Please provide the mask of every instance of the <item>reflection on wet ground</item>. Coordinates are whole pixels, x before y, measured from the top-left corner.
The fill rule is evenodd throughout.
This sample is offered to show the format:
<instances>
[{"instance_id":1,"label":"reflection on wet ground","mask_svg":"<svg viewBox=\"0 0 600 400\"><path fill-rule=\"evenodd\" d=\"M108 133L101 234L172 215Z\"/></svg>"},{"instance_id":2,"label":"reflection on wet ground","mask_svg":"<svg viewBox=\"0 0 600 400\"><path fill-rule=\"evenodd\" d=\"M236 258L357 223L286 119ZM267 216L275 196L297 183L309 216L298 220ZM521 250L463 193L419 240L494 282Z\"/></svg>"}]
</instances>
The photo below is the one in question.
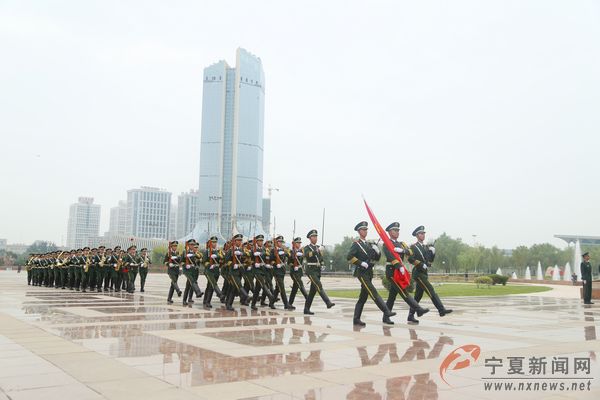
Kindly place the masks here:
<instances>
[{"instance_id":1,"label":"reflection on wet ground","mask_svg":"<svg viewBox=\"0 0 600 400\"><path fill-rule=\"evenodd\" d=\"M484 354L517 355L530 352L589 355L596 380L594 390L600 382L600 368L594 355L600 350L596 332L600 325L600 307L584 308L577 300L546 297L513 296L445 299L448 306L457 310L452 316L440 318L433 312L423 317L420 325L405 325L406 306L397 302L396 326L381 324L381 314L372 303L368 303L364 314L367 326L360 329L351 325L353 301L338 299L336 308L328 311L320 302L314 305L315 316L304 316L298 311L271 310L263 307L256 311L237 305L234 312L225 310L217 299L210 310L203 309L200 300L191 307L165 303L167 282L150 282L145 294L87 293L41 288L24 288L21 280L8 279L0 296L0 311L93 352L117 360L125 366L205 398L221 393L218 384L238 382L239 386L228 386L228 398L385 399L496 398L481 388L481 370L473 368L470 373L453 371L454 387L441 381L439 371L441 361L455 349L466 344L477 344ZM295 306L302 311L302 301L298 299ZM483 355L476 368L483 368ZM150 276L158 280L164 276Z\"/></svg>"}]
</instances>

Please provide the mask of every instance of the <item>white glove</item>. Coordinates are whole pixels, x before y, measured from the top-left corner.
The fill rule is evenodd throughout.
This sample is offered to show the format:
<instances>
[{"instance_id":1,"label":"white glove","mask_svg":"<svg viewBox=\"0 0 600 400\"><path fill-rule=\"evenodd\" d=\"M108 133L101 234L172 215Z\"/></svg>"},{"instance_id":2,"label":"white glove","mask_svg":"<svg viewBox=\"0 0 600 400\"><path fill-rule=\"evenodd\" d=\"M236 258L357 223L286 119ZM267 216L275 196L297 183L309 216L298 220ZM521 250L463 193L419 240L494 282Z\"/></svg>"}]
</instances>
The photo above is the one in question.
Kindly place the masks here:
<instances>
[{"instance_id":1,"label":"white glove","mask_svg":"<svg viewBox=\"0 0 600 400\"><path fill-rule=\"evenodd\" d=\"M191 265L186 265L185 267L186 269L190 269L191 267Z\"/></svg>"},{"instance_id":2,"label":"white glove","mask_svg":"<svg viewBox=\"0 0 600 400\"><path fill-rule=\"evenodd\" d=\"M237 264L235 264L233 265L234 269L238 269L239 267L239 265Z\"/></svg>"},{"instance_id":3,"label":"white glove","mask_svg":"<svg viewBox=\"0 0 600 400\"><path fill-rule=\"evenodd\" d=\"M429 269L428 268L427 264L423 264L423 268L425 269Z\"/></svg>"},{"instance_id":4,"label":"white glove","mask_svg":"<svg viewBox=\"0 0 600 400\"><path fill-rule=\"evenodd\" d=\"M586 283L586 281L584 280L582 280L583 285L587 284Z\"/></svg>"},{"instance_id":5,"label":"white glove","mask_svg":"<svg viewBox=\"0 0 600 400\"><path fill-rule=\"evenodd\" d=\"M282 266L282 264L277 264L277 268L281 268Z\"/></svg>"},{"instance_id":6,"label":"white glove","mask_svg":"<svg viewBox=\"0 0 600 400\"><path fill-rule=\"evenodd\" d=\"M115 263L111 265L114 267L115 267L118 265Z\"/></svg>"},{"instance_id":7,"label":"white glove","mask_svg":"<svg viewBox=\"0 0 600 400\"><path fill-rule=\"evenodd\" d=\"M302 252L298 252L297 251L296 256L301 257L299 256L303 256L303 253Z\"/></svg>"},{"instance_id":8,"label":"white glove","mask_svg":"<svg viewBox=\"0 0 600 400\"><path fill-rule=\"evenodd\" d=\"M261 253L257 251L256 251L252 254L257 257L261 255Z\"/></svg>"},{"instance_id":9,"label":"white glove","mask_svg":"<svg viewBox=\"0 0 600 400\"><path fill-rule=\"evenodd\" d=\"M298 271L299 269L299 267L294 267L294 271Z\"/></svg>"},{"instance_id":10,"label":"white glove","mask_svg":"<svg viewBox=\"0 0 600 400\"><path fill-rule=\"evenodd\" d=\"M395 247L394 250L397 253L404 253L404 249L400 247Z\"/></svg>"},{"instance_id":11,"label":"white glove","mask_svg":"<svg viewBox=\"0 0 600 400\"><path fill-rule=\"evenodd\" d=\"M242 255L242 252L238 250L234 251L234 253L237 257L238 256Z\"/></svg>"},{"instance_id":12,"label":"white glove","mask_svg":"<svg viewBox=\"0 0 600 400\"><path fill-rule=\"evenodd\" d=\"M279 250L278 253L280 255L284 255L284 251L283 250Z\"/></svg>"},{"instance_id":13,"label":"white glove","mask_svg":"<svg viewBox=\"0 0 600 400\"><path fill-rule=\"evenodd\" d=\"M248 266L247 269L247 271L251 271L252 267L250 266Z\"/></svg>"},{"instance_id":14,"label":"white glove","mask_svg":"<svg viewBox=\"0 0 600 400\"><path fill-rule=\"evenodd\" d=\"M176 264L170 263L169 262L169 267L174 267L175 265Z\"/></svg>"},{"instance_id":15,"label":"white glove","mask_svg":"<svg viewBox=\"0 0 600 400\"><path fill-rule=\"evenodd\" d=\"M178 256L171 256L170 259L173 260L177 260L178 258Z\"/></svg>"},{"instance_id":16,"label":"white glove","mask_svg":"<svg viewBox=\"0 0 600 400\"><path fill-rule=\"evenodd\" d=\"M404 266L401 266L399 269L400 273L403 275L405 274L405 270L406 271Z\"/></svg>"},{"instance_id":17,"label":"white glove","mask_svg":"<svg viewBox=\"0 0 600 400\"><path fill-rule=\"evenodd\" d=\"M266 264L266 267L270 269L271 269L274 267L270 264Z\"/></svg>"},{"instance_id":18,"label":"white glove","mask_svg":"<svg viewBox=\"0 0 600 400\"><path fill-rule=\"evenodd\" d=\"M434 254L435 254L435 247L433 246L429 246L430 251Z\"/></svg>"},{"instance_id":19,"label":"white glove","mask_svg":"<svg viewBox=\"0 0 600 400\"><path fill-rule=\"evenodd\" d=\"M218 255L217 254L213 254L212 253L211 258L214 259L218 258Z\"/></svg>"},{"instance_id":20,"label":"white glove","mask_svg":"<svg viewBox=\"0 0 600 400\"><path fill-rule=\"evenodd\" d=\"M368 263L367 263L363 261L360 265L364 268L368 268Z\"/></svg>"}]
</instances>

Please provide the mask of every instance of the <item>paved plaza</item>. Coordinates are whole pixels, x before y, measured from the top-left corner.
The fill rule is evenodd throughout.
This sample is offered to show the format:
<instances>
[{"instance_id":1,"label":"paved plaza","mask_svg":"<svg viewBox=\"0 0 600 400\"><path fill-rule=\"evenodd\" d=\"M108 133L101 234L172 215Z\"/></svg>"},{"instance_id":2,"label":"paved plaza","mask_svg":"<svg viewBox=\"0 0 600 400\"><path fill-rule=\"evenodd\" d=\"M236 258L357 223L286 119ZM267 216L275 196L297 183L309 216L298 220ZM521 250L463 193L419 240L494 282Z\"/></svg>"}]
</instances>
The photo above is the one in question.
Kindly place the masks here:
<instances>
[{"instance_id":1,"label":"paved plaza","mask_svg":"<svg viewBox=\"0 0 600 400\"><path fill-rule=\"evenodd\" d=\"M164 274L150 274L145 293L83 293L66 290L27 286L25 274L2 270L0 274L0 399L91 399L325 399L497 399L509 397L513 399L596 399L600 397L600 366L596 357L600 350L597 332L600 328L600 305L583 306L577 296L577 288L567 287L534 295L491 297L456 297L443 299L447 306L456 312L441 319L434 311L422 317L419 326L406 325L406 305L397 301L395 326L382 325L380 312L370 300L363 315L367 326L359 330L352 325L353 300L334 299L337 305L329 311L318 297L313 304L314 316L306 317L302 314L302 302L298 298L295 312L265 308L254 311L235 303L236 311L228 313L216 299L210 311L204 310L200 299L190 308L165 303L169 280ZM527 384L563 382L566 390L526 391ZM358 287L352 279L325 278L324 287ZM532 373L532 358L547 362L544 373ZM487 383L513 384L512 389L485 388ZM450 356L453 352L461 357L453 362ZM444 360L451 362L441 369ZM524 383L522 391L516 385Z\"/></svg>"}]
</instances>

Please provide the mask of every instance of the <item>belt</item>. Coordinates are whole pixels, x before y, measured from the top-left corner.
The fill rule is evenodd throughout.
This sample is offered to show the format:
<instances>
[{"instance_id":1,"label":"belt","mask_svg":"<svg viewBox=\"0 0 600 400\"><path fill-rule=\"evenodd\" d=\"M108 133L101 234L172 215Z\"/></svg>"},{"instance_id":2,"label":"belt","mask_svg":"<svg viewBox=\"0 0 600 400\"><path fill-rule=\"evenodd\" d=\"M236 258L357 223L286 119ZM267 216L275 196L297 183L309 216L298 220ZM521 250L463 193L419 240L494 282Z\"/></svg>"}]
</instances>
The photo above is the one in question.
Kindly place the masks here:
<instances>
[{"instance_id":1,"label":"belt","mask_svg":"<svg viewBox=\"0 0 600 400\"><path fill-rule=\"evenodd\" d=\"M322 264L318 263L308 263L305 265L310 266L319 266Z\"/></svg>"}]
</instances>

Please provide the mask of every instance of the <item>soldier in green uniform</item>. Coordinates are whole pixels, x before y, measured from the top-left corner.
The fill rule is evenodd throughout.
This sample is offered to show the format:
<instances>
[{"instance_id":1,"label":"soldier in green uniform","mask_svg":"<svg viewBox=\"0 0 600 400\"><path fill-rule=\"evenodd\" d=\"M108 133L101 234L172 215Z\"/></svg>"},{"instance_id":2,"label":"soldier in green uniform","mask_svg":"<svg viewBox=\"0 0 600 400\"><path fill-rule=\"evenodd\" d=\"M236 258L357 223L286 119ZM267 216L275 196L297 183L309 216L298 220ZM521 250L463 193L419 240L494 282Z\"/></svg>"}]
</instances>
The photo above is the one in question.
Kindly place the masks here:
<instances>
[{"instance_id":1,"label":"soldier in green uniform","mask_svg":"<svg viewBox=\"0 0 600 400\"><path fill-rule=\"evenodd\" d=\"M126 282L126 291L130 294L134 292L134 279L137 274L137 271L140 261L137 255L137 248L134 244L128 247L126 254L123 255L121 269L123 273L123 278Z\"/></svg>"},{"instance_id":2,"label":"soldier in green uniform","mask_svg":"<svg viewBox=\"0 0 600 400\"><path fill-rule=\"evenodd\" d=\"M170 288L168 294L167 301L170 305L173 303L172 298L175 291L179 297L181 297L182 293L177 283L179 275L180 269L180 265L182 261L182 257L178 254L177 249L178 245L178 241L172 241L174 242L169 242L167 252L164 259L164 264L167 268L167 270L171 283Z\"/></svg>"},{"instance_id":3,"label":"soldier in green uniform","mask_svg":"<svg viewBox=\"0 0 600 400\"><path fill-rule=\"evenodd\" d=\"M274 247L273 251L274 267L273 271L276 289L280 293L282 301L286 310L293 310L289 303L285 289L285 283L284 283L286 271L286 267L290 254L289 250L284 247L284 238L282 235L278 235L274 240ZM278 296L275 293L274 297Z\"/></svg>"},{"instance_id":4,"label":"soldier in green uniform","mask_svg":"<svg viewBox=\"0 0 600 400\"><path fill-rule=\"evenodd\" d=\"M200 298L203 294L197 282L199 274L199 270L198 269L202 262L202 254L197 251L197 242L193 239L189 239L185 244L183 266L183 274L186 278L186 284L183 297L183 306L187 306L189 303L193 303L193 294L195 293L197 298Z\"/></svg>"},{"instance_id":5,"label":"soldier in green uniform","mask_svg":"<svg viewBox=\"0 0 600 400\"><path fill-rule=\"evenodd\" d=\"M321 271L324 266L324 259L318 244L317 246L318 236L318 231L314 229L308 232L307 237L310 241L308 245L304 247L303 253L306 264L306 273L311 283L307 299L306 300L304 310L304 314L313 316L314 312L310 311L315 295L316 295L317 291L325 303L328 309L333 307L336 304L331 302L323 288L320 278L321 278Z\"/></svg>"},{"instance_id":6,"label":"soldier in green uniform","mask_svg":"<svg viewBox=\"0 0 600 400\"><path fill-rule=\"evenodd\" d=\"M248 295L241 282L241 269L244 268L245 254L242 245L242 240L243 236L240 234L236 234L232 240L232 245L226 254L225 259L225 263L227 264L228 274L228 278L230 282L230 288L228 292L225 304L228 311L234 311L232 306L235 295L239 295L240 299L243 303L248 299Z\"/></svg>"},{"instance_id":7,"label":"soldier in green uniform","mask_svg":"<svg viewBox=\"0 0 600 400\"><path fill-rule=\"evenodd\" d=\"M33 275L32 271L33 269L33 261L35 260L36 254L32 253L33 254L29 254L28 259L25 265L27 274L27 284L31 286Z\"/></svg>"},{"instance_id":8,"label":"soldier in green uniform","mask_svg":"<svg viewBox=\"0 0 600 400\"><path fill-rule=\"evenodd\" d=\"M426 308L422 308L408 292L407 290L402 288L393 278L394 271L398 269L402 274L406 273L405 269L385 245L383 249L386 259L386 277L390 284L389 295L386 304L389 310L392 311L396 297L399 294L409 307L416 309L417 315L420 317L430 310ZM398 254L400 258L404 261L405 257L412 256L412 251L406 243L398 240L400 226L398 222L392 222L386 229L389 235L390 240L394 246L394 252ZM389 318L384 316L383 322L387 324L394 324Z\"/></svg>"},{"instance_id":9,"label":"soldier in green uniform","mask_svg":"<svg viewBox=\"0 0 600 400\"><path fill-rule=\"evenodd\" d=\"M83 273L86 261L86 257L84 252L85 248L83 249L78 249L77 254L75 258L75 267L74 271L75 277L75 290L80 292L81 282L82 284Z\"/></svg>"},{"instance_id":10,"label":"soldier in green uniform","mask_svg":"<svg viewBox=\"0 0 600 400\"><path fill-rule=\"evenodd\" d=\"M361 291L354 311L353 324L359 326L364 326L366 325L361 319L362 312L368 296L372 298L377 306L384 313L384 320L388 319L397 313L390 311L372 283L374 265L381 257L381 252L375 243L366 241L366 237L368 230L368 223L365 221L361 221L353 229L359 233L359 239L353 242L347 257L348 261L355 266L353 275L358 279L361 285Z\"/></svg>"},{"instance_id":11,"label":"soldier in green uniform","mask_svg":"<svg viewBox=\"0 0 600 400\"><path fill-rule=\"evenodd\" d=\"M417 238L417 242L411 246L412 255L409 256L408 260L414 267L412 271L412 278L416 285L414 299L417 303L420 302L424 292L428 294L438 311L440 316L444 316L451 313L453 309L446 309L428 279L428 271L435 259L435 247L432 245L424 245L425 235L425 230L424 226L419 226L413 231L412 235ZM418 324L418 320L414 316L418 309L411 308L407 319L409 323Z\"/></svg>"},{"instance_id":12,"label":"soldier in green uniform","mask_svg":"<svg viewBox=\"0 0 600 400\"><path fill-rule=\"evenodd\" d=\"M119 280L120 284L118 286L120 290L123 290L128 291L129 274L129 270L128 265L125 265L124 262L127 257L127 253L126 251L121 249L119 252L119 258L121 261L121 266L119 269Z\"/></svg>"},{"instance_id":13,"label":"soldier in green uniform","mask_svg":"<svg viewBox=\"0 0 600 400\"><path fill-rule=\"evenodd\" d=\"M590 261L590 256L588 251L582 255L583 260L580 265L581 269L581 278L583 282L583 296L584 304L588 305L595 304L591 301L592 295L592 267Z\"/></svg>"},{"instance_id":14,"label":"soldier in green uniform","mask_svg":"<svg viewBox=\"0 0 600 400\"><path fill-rule=\"evenodd\" d=\"M303 240L299 237L293 238L293 240L288 259L288 264L290 268L290 276L293 282L292 290L291 290L289 298L289 306L292 311L296 308L293 305L296 295L299 289L305 300L309 297L302 281L303 274L303 270L302 266L304 257L303 251L301 245Z\"/></svg>"},{"instance_id":15,"label":"soldier in green uniform","mask_svg":"<svg viewBox=\"0 0 600 400\"><path fill-rule=\"evenodd\" d=\"M273 309L274 307L274 296L266 279L266 273L268 260L265 247L263 247L264 239L264 235L261 234L254 237L252 253L253 265L253 272L255 279L254 286L255 290L253 294L251 305L251 310L257 310L256 303L257 303L262 291L263 295L268 297Z\"/></svg>"},{"instance_id":16,"label":"soldier in green uniform","mask_svg":"<svg viewBox=\"0 0 600 400\"><path fill-rule=\"evenodd\" d=\"M85 261L83 270L82 275L82 280L81 284L82 292L86 292L86 290L91 283L93 276L95 257L97 254L97 249L90 249L86 247L84 249L84 253Z\"/></svg>"},{"instance_id":17,"label":"soldier in green uniform","mask_svg":"<svg viewBox=\"0 0 600 400\"><path fill-rule=\"evenodd\" d=\"M139 269L140 279L140 292L144 292L145 284L148 272L151 265L151 260L149 256L148 257L148 252L147 248L142 248L140 252L140 257L141 261Z\"/></svg>"},{"instance_id":18,"label":"soldier in green uniform","mask_svg":"<svg viewBox=\"0 0 600 400\"><path fill-rule=\"evenodd\" d=\"M204 262L204 274L207 280L207 284L204 296L203 303L204 308L208 309L212 308L211 301L214 292L220 299L222 297L222 293L218 285L218 281L220 274L220 264L224 259L224 255L218 248L218 239L216 236L212 236L207 242L203 258Z\"/></svg>"},{"instance_id":19,"label":"soldier in green uniform","mask_svg":"<svg viewBox=\"0 0 600 400\"><path fill-rule=\"evenodd\" d=\"M243 284L244 288L249 295L251 291L254 294L255 289L254 280L252 252L253 239L251 239L245 242L243 247L245 256L244 259L244 265L242 269ZM250 296L242 304L247 306L250 305Z\"/></svg>"},{"instance_id":20,"label":"soldier in green uniform","mask_svg":"<svg viewBox=\"0 0 600 400\"><path fill-rule=\"evenodd\" d=\"M268 290L273 294L272 301L270 296L269 299L269 304L274 303L278 301L278 293L276 293L277 289L273 286L274 270L273 272L274 264L274 260L272 246L272 241L268 240L264 243L263 253L264 265L263 264L264 278L264 283L263 290L262 294L260 298L261 299L260 306L266 306L267 293L264 289L264 287L268 287ZM274 306L270 307L274 309Z\"/></svg>"},{"instance_id":21,"label":"soldier in green uniform","mask_svg":"<svg viewBox=\"0 0 600 400\"><path fill-rule=\"evenodd\" d=\"M98 265L100 258L98 255L98 248L93 248L90 253L91 258L91 262L89 268L88 274L88 278L86 283L91 291L93 291L96 289Z\"/></svg>"},{"instance_id":22,"label":"soldier in green uniform","mask_svg":"<svg viewBox=\"0 0 600 400\"><path fill-rule=\"evenodd\" d=\"M99 246L98 249L97 259L96 278L96 284L97 292L102 292L106 274L107 268L105 265L106 261L106 250L105 246ZM108 290L105 286L104 291Z\"/></svg>"}]
</instances>

